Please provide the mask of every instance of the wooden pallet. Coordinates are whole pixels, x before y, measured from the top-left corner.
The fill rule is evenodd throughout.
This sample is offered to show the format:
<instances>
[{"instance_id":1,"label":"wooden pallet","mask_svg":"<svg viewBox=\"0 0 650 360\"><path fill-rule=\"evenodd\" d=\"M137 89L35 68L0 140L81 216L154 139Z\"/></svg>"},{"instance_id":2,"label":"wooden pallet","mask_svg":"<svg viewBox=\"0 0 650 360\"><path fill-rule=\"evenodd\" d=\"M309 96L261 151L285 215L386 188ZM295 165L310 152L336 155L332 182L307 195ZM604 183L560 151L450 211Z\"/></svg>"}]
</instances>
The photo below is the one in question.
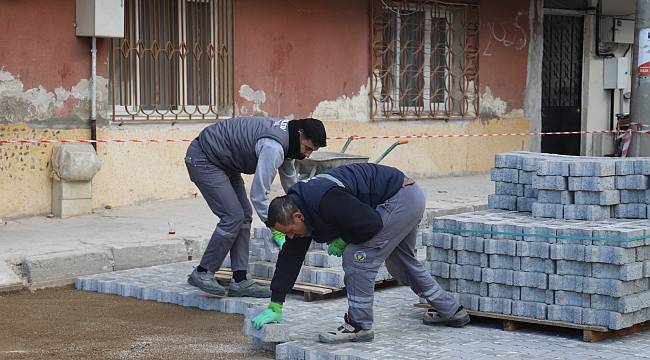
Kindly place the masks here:
<instances>
[{"instance_id":1,"label":"wooden pallet","mask_svg":"<svg viewBox=\"0 0 650 360\"><path fill-rule=\"evenodd\" d=\"M582 333L582 339L586 342L596 342L615 337L620 337L629 334L641 332L650 329L650 321L619 330L612 330L602 326L583 325L551 320L542 320L518 316L479 311L467 310L471 317L477 318L502 321L502 329L505 331L515 331L525 327L529 328L534 327L559 328L578 331ZM430 304L415 304L414 306L422 308L431 308Z\"/></svg>"},{"instance_id":2,"label":"wooden pallet","mask_svg":"<svg viewBox=\"0 0 650 360\"><path fill-rule=\"evenodd\" d=\"M308 283L296 282L293 287L293 291L299 292L303 293L304 301L309 302L313 301L339 297L347 295L344 287L340 288ZM219 282L225 285L229 282L232 276L232 270L223 268L215 272L215 276ZM376 282L375 288L377 289L395 285L397 284L397 280L391 279ZM265 285L270 285L271 281L267 279L257 277L253 277L257 283Z\"/></svg>"}]
</instances>

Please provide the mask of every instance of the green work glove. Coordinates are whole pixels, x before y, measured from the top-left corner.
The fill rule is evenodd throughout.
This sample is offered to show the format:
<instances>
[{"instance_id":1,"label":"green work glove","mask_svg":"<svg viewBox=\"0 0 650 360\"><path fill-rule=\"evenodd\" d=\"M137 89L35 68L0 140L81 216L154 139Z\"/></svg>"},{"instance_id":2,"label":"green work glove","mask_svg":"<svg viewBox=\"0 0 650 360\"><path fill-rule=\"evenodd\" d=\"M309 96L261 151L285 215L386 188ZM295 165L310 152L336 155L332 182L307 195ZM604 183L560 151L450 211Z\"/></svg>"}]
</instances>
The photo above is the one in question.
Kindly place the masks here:
<instances>
[{"instance_id":1,"label":"green work glove","mask_svg":"<svg viewBox=\"0 0 650 360\"><path fill-rule=\"evenodd\" d=\"M284 234L281 232L276 230L272 230L272 237L275 242L279 248L280 249L282 249L283 246L286 241L286 239L285 234Z\"/></svg>"},{"instance_id":2,"label":"green work glove","mask_svg":"<svg viewBox=\"0 0 650 360\"><path fill-rule=\"evenodd\" d=\"M283 305L279 303L274 302L270 302L266 310L264 310L253 319L251 320L253 324L256 329L260 329L266 324L274 322L280 323L282 320L282 311Z\"/></svg>"},{"instance_id":3,"label":"green work glove","mask_svg":"<svg viewBox=\"0 0 650 360\"><path fill-rule=\"evenodd\" d=\"M328 255L332 255L334 256L341 257L345 248L348 244L340 237L338 237L335 239L329 244L328 249Z\"/></svg>"}]
</instances>

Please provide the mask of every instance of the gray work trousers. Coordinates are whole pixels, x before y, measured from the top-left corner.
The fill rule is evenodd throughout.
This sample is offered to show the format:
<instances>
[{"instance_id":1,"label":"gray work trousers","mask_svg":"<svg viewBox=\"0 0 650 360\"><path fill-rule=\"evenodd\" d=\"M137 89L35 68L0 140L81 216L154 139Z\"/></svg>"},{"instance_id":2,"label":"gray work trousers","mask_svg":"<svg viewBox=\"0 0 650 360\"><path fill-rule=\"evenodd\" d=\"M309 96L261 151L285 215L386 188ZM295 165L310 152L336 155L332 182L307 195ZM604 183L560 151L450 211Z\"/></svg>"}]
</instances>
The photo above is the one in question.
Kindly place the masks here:
<instances>
[{"instance_id":1,"label":"gray work trousers","mask_svg":"<svg viewBox=\"0 0 650 360\"><path fill-rule=\"evenodd\" d=\"M384 262L390 274L402 283L408 286L418 295L425 298L442 316L451 316L456 312L459 306L458 302L437 283L416 257L415 252L417 229L425 208L425 197L421 188L416 183L404 187L384 203L375 208L380 213L383 223L383 229L375 236L363 244L349 244L345 249L343 255L344 282L347 290L348 304L348 316L355 324L365 329L371 329L373 321L374 286L378 270Z\"/></svg>"},{"instance_id":2,"label":"gray work trousers","mask_svg":"<svg viewBox=\"0 0 650 360\"><path fill-rule=\"evenodd\" d=\"M190 178L198 188L213 213L219 217L219 221L213 233L199 265L213 272L220 268L226 256L230 253L232 271L248 270L250 233L252 220L252 209L247 197L243 179L240 173L227 172L209 161L200 146L195 139L190 145L187 151L185 161Z\"/></svg>"}]
</instances>

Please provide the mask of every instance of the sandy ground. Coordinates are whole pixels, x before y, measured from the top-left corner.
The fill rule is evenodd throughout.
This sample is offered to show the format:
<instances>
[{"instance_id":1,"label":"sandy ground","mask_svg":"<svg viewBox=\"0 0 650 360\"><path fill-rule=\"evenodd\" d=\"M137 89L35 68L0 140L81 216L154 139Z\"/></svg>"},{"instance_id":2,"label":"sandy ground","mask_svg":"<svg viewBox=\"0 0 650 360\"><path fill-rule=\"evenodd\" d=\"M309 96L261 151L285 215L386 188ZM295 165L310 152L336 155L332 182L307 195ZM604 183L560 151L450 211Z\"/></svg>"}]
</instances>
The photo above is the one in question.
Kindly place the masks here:
<instances>
[{"instance_id":1,"label":"sandy ground","mask_svg":"<svg viewBox=\"0 0 650 360\"><path fill-rule=\"evenodd\" d=\"M212 359L273 359L272 354L251 352L250 339L242 334L242 316L182 307L172 305L115 296L76 291L72 286L29 292L0 293L0 359Z\"/></svg>"}]
</instances>

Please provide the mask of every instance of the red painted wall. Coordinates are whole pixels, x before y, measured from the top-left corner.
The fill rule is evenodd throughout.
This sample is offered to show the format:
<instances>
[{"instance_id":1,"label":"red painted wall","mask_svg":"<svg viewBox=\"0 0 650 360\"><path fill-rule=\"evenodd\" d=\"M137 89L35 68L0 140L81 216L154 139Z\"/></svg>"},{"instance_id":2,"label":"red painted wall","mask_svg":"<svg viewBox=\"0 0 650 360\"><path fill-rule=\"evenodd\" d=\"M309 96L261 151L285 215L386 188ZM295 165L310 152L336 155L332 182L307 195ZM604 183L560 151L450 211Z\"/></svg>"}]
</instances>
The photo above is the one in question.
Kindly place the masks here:
<instances>
[{"instance_id":1,"label":"red painted wall","mask_svg":"<svg viewBox=\"0 0 650 360\"><path fill-rule=\"evenodd\" d=\"M90 79L90 38L79 38L75 36L75 0L33 0L27 1L5 0L0 3L0 67L18 77L23 83L25 90L41 85L49 91L61 86L68 90L82 79ZM107 76L105 42L98 39L98 75Z\"/></svg>"},{"instance_id":2,"label":"red painted wall","mask_svg":"<svg viewBox=\"0 0 650 360\"><path fill-rule=\"evenodd\" d=\"M513 108L522 108L526 83L529 35L529 23L528 18L529 2L521 0L485 0L480 2L479 59L479 78L482 93L487 85L491 90L493 95L511 104Z\"/></svg>"},{"instance_id":3,"label":"red painted wall","mask_svg":"<svg viewBox=\"0 0 650 360\"><path fill-rule=\"evenodd\" d=\"M283 116L291 114L297 117L304 117L314 110L320 101L333 100L345 94L350 96L358 93L360 86L367 83L369 67L369 25L368 2L356 0L236 0L234 9L235 19L234 57L235 69L235 98L239 109L243 103L250 110L249 103L238 95L239 87L245 83L255 90L264 90L267 100L260 108L272 116Z\"/></svg>"}]
</instances>

